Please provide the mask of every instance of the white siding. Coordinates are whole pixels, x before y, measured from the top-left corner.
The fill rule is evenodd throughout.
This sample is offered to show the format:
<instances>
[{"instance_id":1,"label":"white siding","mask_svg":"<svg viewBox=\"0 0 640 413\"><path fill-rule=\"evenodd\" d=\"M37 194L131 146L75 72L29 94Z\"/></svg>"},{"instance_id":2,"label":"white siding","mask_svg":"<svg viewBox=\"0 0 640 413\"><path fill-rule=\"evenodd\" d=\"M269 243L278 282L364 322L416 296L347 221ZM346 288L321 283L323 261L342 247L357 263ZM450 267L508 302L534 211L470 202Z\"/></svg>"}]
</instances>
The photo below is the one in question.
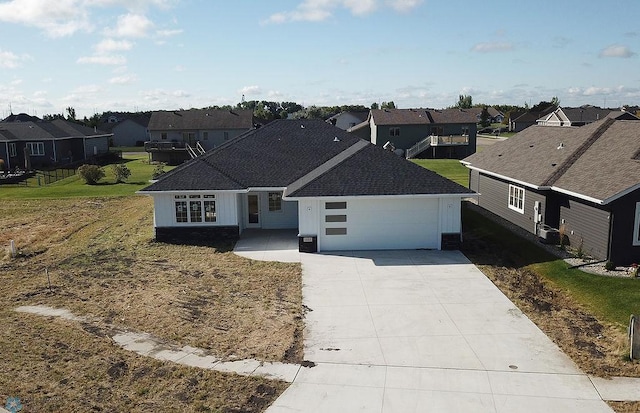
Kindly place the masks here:
<instances>
[{"instance_id":1,"label":"white siding","mask_svg":"<svg viewBox=\"0 0 640 413\"><path fill-rule=\"evenodd\" d=\"M324 199L320 206L320 226L318 246L320 251L339 250L396 249L411 249L422 248L439 249L441 238L441 215L440 200L436 198L381 198L375 199L342 198L334 200L339 202L347 201L347 210L338 209L326 210ZM326 222L325 215L347 215L347 222ZM327 227L339 232L341 228L346 228L346 235L326 235ZM447 227L455 228L453 221Z\"/></svg>"},{"instance_id":2,"label":"white siding","mask_svg":"<svg viewBox=\"0 0 640 413\"><path fill-rule=\"evenodd\" d=\"M238 217L237 194L233 193L218 192L206 193L209 194L215 194L216 208L216 223L210 223L201 222L197 223L177 223L175 215L175 201L174 194L157 193L153 195L154 201L154 227L161 227L184 226L209 226L238 225Z\"/></svg>"},{"instance_id":3,"label":"white siding","mask_svg":"<svg viewBox=\"0 0 640 413\"><path fill-rule=\"evenodd\" d=\"M320 201L313 199L299 199L298 204L299 228L298 226L299 235L304 236L317 236L320 232L320 221L321 217L320 212Z\"/></svg>"},{"instance_id":4,"label":"white siding","mask_svg":"<svg viewBox=\"0 0 640 413\"><path fill-rule=\"evenodd\" d=\"M440 205L441 233L461 233L461 198L443 198L439 200Z\"/></svg>"}]
</instances>

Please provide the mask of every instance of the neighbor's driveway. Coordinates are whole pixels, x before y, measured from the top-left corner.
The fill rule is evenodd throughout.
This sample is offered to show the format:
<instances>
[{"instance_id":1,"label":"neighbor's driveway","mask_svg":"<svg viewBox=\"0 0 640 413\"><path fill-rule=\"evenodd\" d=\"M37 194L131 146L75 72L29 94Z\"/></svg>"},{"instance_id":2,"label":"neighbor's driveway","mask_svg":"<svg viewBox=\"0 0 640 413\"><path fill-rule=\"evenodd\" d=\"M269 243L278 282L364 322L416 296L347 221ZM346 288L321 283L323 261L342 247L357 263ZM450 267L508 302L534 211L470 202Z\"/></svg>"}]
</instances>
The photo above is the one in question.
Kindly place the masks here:
<instances>
[{"instance_id":1,"label":"neighbor's driveway","mask_svg":"<svg viewBox=\"0 0 640 413\"><path fill-rule=\"evenodd\" d=\"M267 413L296 412L517 412L611 412L586 375L494 286L484 275L459 252L429 251L386 251L331 254L297 254L292 252L291 258L299 256L303 270L303 302L310 309L305 318L304 357L317 366L302 369L293 383L269 409Z\"/></svg>"}]
</instances>

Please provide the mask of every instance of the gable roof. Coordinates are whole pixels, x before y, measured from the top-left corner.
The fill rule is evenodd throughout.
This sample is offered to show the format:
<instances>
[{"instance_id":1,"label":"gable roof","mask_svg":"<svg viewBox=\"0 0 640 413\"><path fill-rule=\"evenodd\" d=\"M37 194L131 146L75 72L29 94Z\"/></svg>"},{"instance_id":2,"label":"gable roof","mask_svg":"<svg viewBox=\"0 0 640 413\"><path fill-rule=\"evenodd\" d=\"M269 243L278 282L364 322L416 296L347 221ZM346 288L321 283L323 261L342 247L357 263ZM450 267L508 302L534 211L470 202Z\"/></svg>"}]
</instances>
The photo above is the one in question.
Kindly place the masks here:
<instances>
[{"instance_id":1,"label":"gable roof","mask_svg":"<svg viewBox=\"0 0 640 413\"><path fill-rule=\"evenodd\" d=\"M472 110L452 108L454 109L443 109L439 110L431 109L387 109L371 110L371 115L376 125L410 125L431 124L454 123L471 123L475 124L477 121L476 115Z\"/></svg>"},{"instance_id":2,"label":"gable roof","mask_svg":"<svg viewBox=\"0 0 640 413\"><path fill-rule=\"evenodd\" d=\"M1 121L2 122L17 122L40 121L41 119L36 116L32 116L25 113L13 114L12 112L11 114Z\"/></svg>"},{"instance_id":3,"label":"gable roof","mask_svg":"<svg viewBox=\"0 0 640 413\"><path fill-rule=\"evenodd\" d=\"M607 204L640 185L640 161L634 158L640 151L640 121L620 119L613 114L606 118L582 127L533 126L504 141L490 147L463 160L469 168L479 170L495 176L536 188L554 190L572 195L601 204Z\"/></svg>"},{"instance_id":4,"label":"gable roof","mask_svg":"<svg viewBox=\"0 0 640 413\"><path fill-rule=\"evenodd\" d=\"M106 136L111 134L61 119L57 119L52 121L24 122L14 122L0 123L0 141L33 141L56 140L81 137L97 137Z\"/></svg>"},{"instance_id":5,"label":"gable roof","mask_svg":"<svg viewBox=\"0 0 640 413\"><path fill-rule=\"evenodd\" d=\"M356 137L321 120L277 120L263 127L249 131L164 175L157 181L141 191L142 193L212 190L244 191L250 188L288 188L287 197L367 195L432 194L474 194L470 190Z\"/></svg>"},{"instance_id":6,"label":"gable roof","mask_svg":"<svg viewBox=\"0 0 640 413\"><path fill-rule=\"evenodd\" d=\"M191 110L173 111L157 111L152 113L148 125L148 130L179 130L236 129L251 129L254 125L253 111L236 109L231 110L209 109L189 109Z\"/></svg>"}]
</instances>

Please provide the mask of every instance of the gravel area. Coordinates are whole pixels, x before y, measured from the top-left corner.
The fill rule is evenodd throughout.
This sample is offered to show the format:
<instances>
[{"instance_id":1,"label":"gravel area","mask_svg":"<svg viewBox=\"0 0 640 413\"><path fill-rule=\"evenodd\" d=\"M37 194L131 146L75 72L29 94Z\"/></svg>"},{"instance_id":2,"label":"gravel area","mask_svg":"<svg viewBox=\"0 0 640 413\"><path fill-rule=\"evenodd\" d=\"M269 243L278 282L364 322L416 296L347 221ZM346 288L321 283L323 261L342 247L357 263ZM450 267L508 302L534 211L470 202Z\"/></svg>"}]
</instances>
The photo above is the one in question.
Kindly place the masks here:
<instances>
[{"instance_id":1,"label":"gravel area","mask_svg":"<svg viewBox=\"0 0 640 413\"><path fill-rule=\"evenodd\" d=\"M606 261L590 259L590 257L579 258L574 255L571 250L562 250L557 245L545 244L541 242L539 237L510 222L487 210L476 205L472 200L467 203L468 207L524 238L528 239L555 256L563 259L571 266L579 269L585 272L603 276L628 278L634 276L634 268L617 266L615 270L610 271L605 268Z\"/></svg>"}]
</instances>

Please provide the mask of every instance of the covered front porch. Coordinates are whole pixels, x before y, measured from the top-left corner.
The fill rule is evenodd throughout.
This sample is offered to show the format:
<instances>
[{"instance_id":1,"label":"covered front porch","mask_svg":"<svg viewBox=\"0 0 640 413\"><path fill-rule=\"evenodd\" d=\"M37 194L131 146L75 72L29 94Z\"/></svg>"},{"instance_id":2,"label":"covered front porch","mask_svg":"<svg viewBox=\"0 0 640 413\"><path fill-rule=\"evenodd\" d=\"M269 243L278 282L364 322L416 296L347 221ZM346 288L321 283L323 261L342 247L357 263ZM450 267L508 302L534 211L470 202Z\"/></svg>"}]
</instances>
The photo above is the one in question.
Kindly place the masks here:
<instances>
[{"instance_id":1,"label":"covered front porch","mask_svg":"<svg viewBox=\"0 0 640 413\"><path fill-rule=\"evenodd\" d=\"M248 229L243 231L234 248L236 254L250 259L264 261L293 262L300 262L300 255L298 243L298 229L263 230L265 229Z\"/></svg>"}]
</instances>

